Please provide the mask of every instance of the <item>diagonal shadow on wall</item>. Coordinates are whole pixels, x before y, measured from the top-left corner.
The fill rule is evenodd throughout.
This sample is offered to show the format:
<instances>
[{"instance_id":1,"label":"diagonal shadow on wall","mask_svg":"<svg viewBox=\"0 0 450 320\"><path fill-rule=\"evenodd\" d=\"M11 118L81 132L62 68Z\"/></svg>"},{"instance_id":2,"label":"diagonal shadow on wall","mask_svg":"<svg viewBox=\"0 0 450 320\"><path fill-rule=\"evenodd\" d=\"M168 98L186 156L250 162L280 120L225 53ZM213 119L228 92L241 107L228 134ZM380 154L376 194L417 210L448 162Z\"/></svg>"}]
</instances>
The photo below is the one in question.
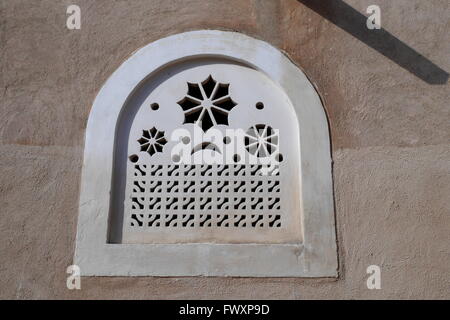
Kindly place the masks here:
<instances>
[{"instance_id":1,"label":"diagonal shadow on wall","mask_svg":"<svg viewBox=\"0 0 450 320\"><path fill-rule=\"evenodd\" d=\"M419 53L400 40L395 37L384 29L369 30L366 26L367 17L362 14L341 0L297 0L301 3L314 11L337 26L374 49L400 66L429 84L443 84L447 83L449 77L449 73L442 69Z\"/></svg>"}]
</instances>

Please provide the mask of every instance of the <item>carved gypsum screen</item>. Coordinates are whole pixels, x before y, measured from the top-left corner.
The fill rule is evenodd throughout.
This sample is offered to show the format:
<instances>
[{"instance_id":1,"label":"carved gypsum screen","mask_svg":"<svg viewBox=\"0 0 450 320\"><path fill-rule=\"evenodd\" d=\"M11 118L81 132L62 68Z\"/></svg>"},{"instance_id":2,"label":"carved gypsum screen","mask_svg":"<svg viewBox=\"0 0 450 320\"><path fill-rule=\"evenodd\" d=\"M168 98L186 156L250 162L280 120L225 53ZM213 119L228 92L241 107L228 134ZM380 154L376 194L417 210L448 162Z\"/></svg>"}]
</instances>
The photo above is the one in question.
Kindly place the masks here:
<instances>
[{"instance_id":1,"label":"carved gypsum screen","mask_svg":"<svg viewBox=\"0 0 450 320\"><path fill-rule=\"evenodd\" d=\"M189 242L246 243L285 243L301 241L300 202L299 142L297 123L292 107L283 92L260 72L240 65L220 63L199 65L187 68L164 77L139 104L129 132L123 223L123 243L166 243Z\"/></svg>"}]
</instances>

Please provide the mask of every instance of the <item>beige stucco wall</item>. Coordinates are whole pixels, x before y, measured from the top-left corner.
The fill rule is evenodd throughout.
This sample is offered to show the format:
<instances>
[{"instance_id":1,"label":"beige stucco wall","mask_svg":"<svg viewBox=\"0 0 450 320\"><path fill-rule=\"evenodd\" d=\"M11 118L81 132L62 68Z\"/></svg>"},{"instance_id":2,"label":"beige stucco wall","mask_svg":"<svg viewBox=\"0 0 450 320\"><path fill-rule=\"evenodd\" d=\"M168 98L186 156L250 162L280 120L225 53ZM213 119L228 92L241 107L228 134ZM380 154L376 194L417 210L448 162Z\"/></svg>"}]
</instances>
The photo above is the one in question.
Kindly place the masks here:
<instances>
[{"instance_id":1,"label":"beige stucco wall","mask_svg":"<svg viewBox=\"0 0 450 320\"><path fill-rule=\"evenodd\" d=\"M341 298L450 298L450 125L449 84L431 86L295 0L227 1L152 1L68 0L62 1L0 0L0 7L0 268L0 298ZM317 87L329 116L334 164L333 171L340 268L340 277L336 279L190 278L82 278L82 291L66 289L66 267L72 263L76 230L80 175L86 122L94 97L110 74L135 50L161 37L193 29L219 29L239 31L268 42L286 52L305 72ZM450 32L450 4L445 0L376 0L382 10L382 22L385 29L443 69L449 72ZM77 3L82 9L82 30L70 31L65 28L66 6ZM382 272L382 290L367 290L365 269L372 264L380 265ZM346 0L352 7L362 13L373 0Z\"/></svg>"}]
</instances>

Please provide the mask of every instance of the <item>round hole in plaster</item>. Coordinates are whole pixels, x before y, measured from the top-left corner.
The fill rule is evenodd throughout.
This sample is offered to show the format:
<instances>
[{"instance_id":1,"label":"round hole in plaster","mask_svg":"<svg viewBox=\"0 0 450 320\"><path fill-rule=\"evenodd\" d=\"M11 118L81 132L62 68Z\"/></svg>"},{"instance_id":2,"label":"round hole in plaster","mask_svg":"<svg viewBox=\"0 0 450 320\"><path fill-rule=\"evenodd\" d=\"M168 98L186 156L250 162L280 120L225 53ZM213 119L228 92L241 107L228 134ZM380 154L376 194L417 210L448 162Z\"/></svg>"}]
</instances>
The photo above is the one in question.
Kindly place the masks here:
<instances>
[{"instance_id":1,"label":"round hole in plaster","mask_svg":"<svg viewBox=\"0 0 450 320\"><path fill-rule=\"evenodd\" d=\"M190 143L190 138L187 136L183 137L181 140L185 145L186 143L186 145Z\"/></svg>"},{"instance_id":2,"label":"round hole in plaster","mask_svg":"<svg viewBox=\"0 0 450 320\"><path fill-rule=\"evenodd\" d=\"M262 102L258 102L256 103L256 107L258 110L262 110L264 108L264 104Z\"/></svg>"},{"instance_id":3,"label":"round hole in plaster","mask_svg":"<svg viewBox=\"0 0 450 320\"><path fill-rule=\"evenodd\" d=\"M157 103L152 103L150 107L151 107L151 109L155 111L159 109L159 104Z\"/></svg>"},{"instance_id":4,"label":"round hole in plaster","mask_svg":"<svg viewBox=\"0 0 450 320\"><path fill-rule=\"evenodd\" d=\"M276 161L281 162L283 161L283 155L281 154L277 154L276 157Z\"/></svg>"},{"instance_id":5,"label":"round hole in plaster","mask_svg":"<svg viewBox=\"0 0 450 320\"><path fill-rule=\"evenodd\" d=\"M136 163L139 159L139 158L136 154L132 154L134 155L129 156L129 158L132 163Z\"/></svg>"},{"instance_id":6,"label":"round hole in plaster","mask_svg":"<svg viewBox=\"0 0 450 320\"><path fill-rule=\"evenodd\" d=\"M178 163L181 159L179 155L173 155L172 157L172 161L176 163Z\"/></svg>"},{"instance_id":7,"label":"round hole in plaster","mask_svg":"<svg viewBox=\"0 0 450 320\"><path fill-rule=\"evenodd\" d=\"M223 143L225 144L229 144L231 142L231 138L227 136L226 135L223 139Z\"/></svg>"},{"instance_id":8,"label":"round hole in plaster","mask_svg":"<svg viewBox=\"0 0 450 320\"><path fill-rule=\"evenodd\" d=\"M237 154L236 153L233 157L233 161L238 162L240 161L241 157Z\"/></svg>"}]
</instances>

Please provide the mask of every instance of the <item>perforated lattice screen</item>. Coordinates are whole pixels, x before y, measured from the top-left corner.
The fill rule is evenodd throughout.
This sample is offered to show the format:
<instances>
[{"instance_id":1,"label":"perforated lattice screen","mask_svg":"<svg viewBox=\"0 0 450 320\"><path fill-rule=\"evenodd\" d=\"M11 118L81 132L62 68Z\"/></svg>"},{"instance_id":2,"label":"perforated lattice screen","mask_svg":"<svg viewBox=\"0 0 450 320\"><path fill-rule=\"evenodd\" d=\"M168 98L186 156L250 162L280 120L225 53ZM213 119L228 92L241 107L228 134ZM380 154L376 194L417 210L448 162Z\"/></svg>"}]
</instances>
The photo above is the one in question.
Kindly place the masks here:
<instances>
[{"instance_id":1,"label":"perforated lattice screen","mask_svg":"<svg viewBox=\"0 0 450 320\"><path fill-rule=\"evenodd\" d=\"M123 212L123 242L138 243L165 243L210 241L215 242L251 242L274 243L297 242L301 239L299 184L299 136L296 117L288 100L281 90L262 73L244 66L216 61L199 61L188 66L173 67L145 84L130 102L135 113L131 116L128 124L126 142L127 157Z\"/></svg>"}]
</instances>

